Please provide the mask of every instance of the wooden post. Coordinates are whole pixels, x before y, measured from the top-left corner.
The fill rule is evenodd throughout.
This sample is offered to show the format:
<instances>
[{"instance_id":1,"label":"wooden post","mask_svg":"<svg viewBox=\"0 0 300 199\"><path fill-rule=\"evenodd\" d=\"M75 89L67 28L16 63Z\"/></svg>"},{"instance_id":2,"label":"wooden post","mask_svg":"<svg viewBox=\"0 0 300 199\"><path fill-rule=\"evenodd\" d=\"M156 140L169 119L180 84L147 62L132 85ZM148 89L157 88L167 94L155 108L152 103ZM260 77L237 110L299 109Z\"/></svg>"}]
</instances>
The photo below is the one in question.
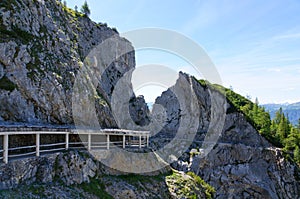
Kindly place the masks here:
<instances>
[{"instance_id":1,"label":"wooden post","mask_svg":"<svg viewBox=\"0 0 300 199\"><path fill-rule=\"evenodd\" d=\"M69 148L69 132L66 132L65 139L65 147L67 151Z\"/></svg>"},{"instance_id":2,"label":"wooden post","mask_svg":"<svg viewBox=\"0 0 300 199\"><path fill-rule=\"evenodd\" d=\"M108 150L110 146L110 142L109 144L110 140L110 136L111 135L107 134L107 148Z\"/></svg>"},{"instance_id":3,"label":"wooden post","mask_svg":"<svg viewBox=\"0 0 300 199\"><path fill-rule=\"evenodd\" d=\"M9 141L8 134L5 134L3 138L3 160L6 165L8 162L8 151Z\"/></svg>"},{"instance_id":4,"label":"wooden post","mask_svg":"<svg viewBox=\"0 0 300 199\"><path fill-rule=\"evenodd\" d=\"M40 156L40 134L38 133L36 133L36 156Z\"/></svg>"},{"instance_id":5,"label":"wooden post","mask_svg":"<svg viewBox=\"0 0 300 199\"><path fill-rule=\"evenodd\" d=\"M139 135L139 148L141 148L141 137L143 136Z\"/></svg>"},{"instance_id":6,"label":"wooden post","mask_svg":"<svg viewBox=\"0 0 300 199\"><path fill-rule=\"evenodd\" d=\"M88 151L92 150L91 149L91 134L89 132L88 137Z\"/></svg>"},{"instance_id":7,"label":"wooden post","mask_svg":"<svg viewBox=\"0 0 300 199\"><path fill-rule=\"evenodd\" d=\"M123 136L123 148L125 148L125 140L126 142L125 133Z\"/></svg>"}]
</instances>

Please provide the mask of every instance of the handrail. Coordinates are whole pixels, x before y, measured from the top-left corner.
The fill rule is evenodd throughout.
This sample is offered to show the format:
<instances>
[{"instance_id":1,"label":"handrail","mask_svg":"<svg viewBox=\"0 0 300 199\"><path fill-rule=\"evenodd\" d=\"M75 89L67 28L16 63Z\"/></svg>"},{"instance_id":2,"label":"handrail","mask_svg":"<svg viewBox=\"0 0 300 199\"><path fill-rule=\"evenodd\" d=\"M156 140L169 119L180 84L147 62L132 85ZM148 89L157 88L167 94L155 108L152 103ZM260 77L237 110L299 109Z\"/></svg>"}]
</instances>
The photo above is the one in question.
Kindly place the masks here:
<instances>
[{"instance_id":1,"label":"handrail","mask_svg":"<svg viewBox=\"0 0 300 199\"><path fill-rule=\"evenodd\" d=\"M30 152L21 154L10 155L10 157L18 157L32 155L36 153L34 150L34 152Z\"/></svg>"},{"instance_id":2,"label":"handrail","mask_svg":"<svg viewBox=\"0 0 300 199\"><path fill-rule=\"evenodd\" d=\"M55 149L50 149L44 150L40 150L40 152L47 152L58 151L65 150L65 148L57 148Z\"/></svg>"},{"instance_id":3,"label":"handrail","mask_svg":"<svg viewBox=\"0 0 300 199\"><path fill-rule=\"evenodd\" d=\"M9 148L8 150L12 151L15 150L19 150L24 149L33 148L37 146L35 145L31 146L25 146L21 147Z\"/></svg>"},{"instance_id":4,"label":"handrail","mask_svg":"<svg viewBox=\"0 0 300 199\"><path fill-rule=\"evenodd\" d=\"M26 156L36 154L36 156L40 156L40 153L50 152L62 150L67 150L70 148L76 149L77 148L85 148L83 147L76 147L72 145L87 145L87 150L92 150L92 148L100 148L98 147L109 149L114 145L110 146L112 144L121 146L124 148L128 145L132 146L147 147L149 146L149 141L150 131L140 131L124 129L102 129L98 130L84 129L74 129L67 131L27 131L8 131L0 132L0 136L3 136L3 148L0 153L2 153L2 157L0 157L4 163L8 163L9 158ZM24 146L9 148L9 135L36 135L35 145L29 146ZM65 135L65 142L41 144L40 141L40 135ZM83 142L69 142L69 135L77 135L75 134L83 135L87 135L88 137L87 141ZM92 142L92 136L103 136L104 134L106 137L106 142ZM9 152L19 150L27 149L31 149L35 147L35 151L31 152L16 154L9 154ZM110 136L121 136L123 137L122 141L110 141ZM138 137L138 139L132 140L131 141L132 137ZM48 147L56 147L51 149L43 149ZM135 145L132 144L134 141Z\"/></svg>"},{"instance_id":5,"label":"handrail","mask_svg":"<svg viewBox=\"0 0 300 199\"><path fill-rule=\"evenodd\" d=\"M64 145L67 143L65 142L61 143L57 143L51 144L46 144L40 145L40 147L44 147L55 146ZM69 142L69 144L70 144L70 143Z\"/></svg>"},{"instance_id":6,"label":"handrail","mask_svg":"<svg viewBox=\"0 0 300 199\"><path fill-rule=\"evenodd\" d=\"M52 135L58 134L62 135L70 132L56 131L2 131L4 132L0 132L0 135L32 135L37 133L44 134L54 134Z\"/></svg>"}]
</instances>

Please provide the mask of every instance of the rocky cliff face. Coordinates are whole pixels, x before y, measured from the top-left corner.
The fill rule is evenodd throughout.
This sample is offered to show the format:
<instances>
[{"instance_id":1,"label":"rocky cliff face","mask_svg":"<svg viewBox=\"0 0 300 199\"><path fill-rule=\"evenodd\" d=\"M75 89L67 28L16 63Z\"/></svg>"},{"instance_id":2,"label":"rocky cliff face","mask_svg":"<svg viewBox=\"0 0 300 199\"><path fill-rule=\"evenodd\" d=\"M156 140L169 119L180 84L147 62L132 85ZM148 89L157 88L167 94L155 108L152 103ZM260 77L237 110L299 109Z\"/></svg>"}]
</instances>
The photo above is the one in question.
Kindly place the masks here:
<instances>
[{"instance_id":1,"label":"rocky cliff face","mask_svg":"<svg viewBox=\"0 0 300 199\"><path fill-rule=\"evenodd\" d=\"M195 172L207 182L216 188L216 198L300 198L300 192L299 169L296 164L285 159L281 150L272 146L267 140L263 138L247 120L244 115L235 110L229 102L225 100L225 104L219 104L218 110L218 114L222 112L223 107L225 107L224 116L225 120L221 130L217 137L215 137L216 144L207 151L206 140L206 136L210 135L213 111L212 106L213 101L220 101L218 98L223 96L212 94L215 92L213 88L202 84L194 79L190 79L188 75L181 73L179 79L182 78L188 79L194 90L201 110L199 114L199 127L191 145L178 161L173 162L172 166L178 170ZM152 138L152 146L156 148L162 148L172 139L176 138L176 134L180 125L186 125L180 123L182 115L178 101L175 97L173 91L177 88L173 88L163 93L155 102L165 107L167 113L166 124L161 132ZM181 87L180 80L174 87Z\"/></svg>"},{"instance_id":2,"label":"rocky cliff face","mask_svg":"<svg viewBox=\"0 0 300 199\"><path fill-rule=\"evenodd\" d=\"M154 176L122 175L113 175L119 173L104 166L92 157L86 152L69 151L71 152L60 153L49 155L39 158L32 158L15 161L5 165L0 165L0 198L36 198L114 198L118 199L129 198L133 199L164 198L185 198L193 196L200 198L205 198L212 193L207 187L206 183L201 183L193 176L178 172L169 170L168 172ZM9 188L11 190L2 191Z\"/></svg>"},{"instance_id":3,"label":"rocky cliff face","mask_svg":"<svg viewBox=\"0 0 300 199\"><path fill-rule=\"evenodd\" d=\"M101 52L104 58L114 55L123 48L128 48L127 53L118 57L112 62L108 63L104 60L97 66L104 71L103 81L99 81L97 88L98 92L95 96L95 105L100 125L109 127L116 126L110 110L108 100L114 85L123 74L133 68L135 64L134 53L133 49L128 41L119 37L117 32L107 27L106 25L93 22L88 18L65 7L56 0L44 1L17 0L15 1L1 1L0 4L0 83L0 121L55 124L73 124L72 105L73 86L77 73L85 67L84 60L91 50L106 39L112 37L117 38L114 46L107 49L107 54Z\"/></svg>"},{"instance_id":4,"label":"rocky cliff face","mask_svg":"<svg viewBox=\"0 0 300 199\"><path fill-rule=\"evenodd\" d=\"M217 198L226 198L230 197L247 198L295 198L299 197L299 174L298 167L284 158L281 150L273 147L253 129L241 114L237 113L227 114L225 125L221 136L217 144L206 157L201 157L201 154L197 155L190 161L192 170L196 172L206 180L212 184L217 190Z\"/></svg>"}]
</instances>

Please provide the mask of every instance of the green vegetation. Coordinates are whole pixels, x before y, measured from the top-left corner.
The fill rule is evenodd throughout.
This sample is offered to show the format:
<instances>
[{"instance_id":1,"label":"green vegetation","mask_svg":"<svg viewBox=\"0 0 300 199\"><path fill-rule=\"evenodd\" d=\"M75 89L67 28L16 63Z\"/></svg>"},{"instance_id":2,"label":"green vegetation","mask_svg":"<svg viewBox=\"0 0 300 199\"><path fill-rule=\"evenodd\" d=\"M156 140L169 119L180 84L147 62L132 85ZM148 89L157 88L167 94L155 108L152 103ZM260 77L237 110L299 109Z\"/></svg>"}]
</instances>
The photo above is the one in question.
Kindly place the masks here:
<instances>
[{"instance_id":1,"label":"green vegetation","mask_svg":"<svg viewBox=\"0 0 300 199\"><path fill-rule=\"evenodd\" d=\"M269 112L265 111L264 107L259 106L257 98L255 103L253 103L249 100L237 94L232 91L227 90L226 95L227 99L234 105L236 109L244 113L247 119L258 131L258 132L274 145L277 147L283 148L286 153L286 155L290 155L296 163L300 164L300 155L299 151L300 145L300 127L299 129L300 124L299 123L298 128L293 126L290 122L287 116L283 113L281 107L276 113L275 119L271 120Z\"/></svg>"},{"instance_id":2,"label":"green vegetation","mask_svg":"<svg viewBox=\"0 0 300 199\"><path fill-rule=\"evenodd\" d=\"M105 185L98 179L92 178L91 180L90 178L90 183L83 183L79 185L77 185L75 186L82 189L86 192L94 195L102 199L113 199L113 197L105 191Z\"/></svg>"},{"instance_id":3,"label":"green vegetation","mask_svg":"<svg viewBox=\"0 0 300 199\"><path fill-rule=\"evenodd\" d=\"M227 100L231 105L231 106L227 111L227 113L240 112L244 114L248 122L250 122L258 132L264 136L269 140L268 133L269 135L271 122L270 120L270 116L268 112L266 112L264 108L259 106L258 104L258 100L256 100L256 103L251 102L250 100L236 93L232 90L219 85L214 84L210 84L210 83L204 80L199 80L199 83L203 86L208 86L213 89L221 93L226 96Z\"/></svg>"},{"instance_id":4,"label":"green vegetation","mask_svg":"<svg viewBox=\"0 0 300 199\"><path fill-rule=\"evenodd\" d=\"M85 1L81 8L81 12L86 16L88 17L90 15L90 11L89 7L87 3L87 1Z\"/></svg>"},{"instance_id":5,"label":"green vegetation","mask_svg":"<svg viewBox=\"0 0 300 199\"><path fill-rule=\"evenodd\" d=\"M65 12L71 16L72 18L76 19L80 17L88 17L90 15L90 11L88 6L86 2L84 3L81 9L81 12L78 11L78 7L79 6L75 5L74 10L68 7L67 6L66 0L62 2L64 3L58 2L62 8L64 12ZM84 12L83 10L84 7ZM85 4L86 3L86 6Z\"/></svg>"},{"instance_id":6,"label":"green vegetation","mask_svg":"<svg viewBox=\"0 0 300 199\"><path fill-rule=\"evenodd\" d=\"M269 135L271 122L270 119L270 115L269 113L265 111L264 107L259 106L257 98L255 103L252 102L248 99L240 95L229 89L226 89L226 97L229 101L238 111L243 113L246 117L248 121L252 124L257 131L264 136L270 141L272 142L272 138Z\"/></svg>"},{"instance_id":7,"label":"green vegetation","mask_svg":"<svg viewBox=\"0 0 300 199\"><path fill-rule=\"evenodd\" d=\"M300 118L297 126L293 126L290 122L287 116L282 112L282 108L280 108L276 113L275 117L272 121L270 129L271 129L270 134L272 137L275 143L278 147L283 147L284 151L285 151L287 156L291 156L294 160L296 162L300 165L300 150L299 152L300 146Z\"/></svg>"},{"instance_id":8,"label":"green vegetation","mask_svg":"<svg viewBox=\"0 0 300 199\"><path fill-rule=\"evenodd\" d=\"M16 188L4 190L0 190L0 198L13 198L17 199L30 198L60 198L59 194L65 192L69 194L70 198L87 198L87 194L95 196L102 199L113 199L113 197L106 192L104 184L98 179L92 178L94 179L90 179L90 183L85 183L73 185L68 186L57 181L55 181L49 184L40 183L36 183L29 185L21 185ZM58 190L58 194L56 195L55 194Z\"/></svg>"},{"instance_id":9,"label":"green vegetation","mask_svg":"<svg viewBox=\"0 0 300 199\"><path fill-rule=\"evenodd\" d=\"M142 182L146 180L146 181L150 181L150 179L144 176L136 174L130 174L126 175L122 175L114 176L114 178L120 179L127 182L131 184L135 184L139 182Z\"/></svg>"},{"instance_id":10,"label":"green vegetation","mask_svg":"<svg viewBox=\"0 0 300 199\"><path fill-rule=\"evenodd\" d=\"M213 198L213 194L214 195L216 191L215 190L212 186L207 183L201 178L194 173L192 172L187 172L187 175L191 176L195 181L198 185L202 186L205 190L206 197L209 199Z\"/></svg>"},{"instance_id":11,"label":"green vegetation","mask_svg":"<svg viewBox=\"0 0 300 199\"><path fill-rule=\"evenodd\" d=\"M174 170L171 170L170 172L153 176L146 176L135 174L122 175L114 176L105 176L113 181L120 181L118 180L124 181L136 187L138 191L143 191L146 184L160 184L164 187L160 187L163 189L167 188L166 190L176 193L177 197L192 198L199 198L198 194L202 193L205 194L206 198L212 198L215 192L214 188L205 182L198 176L192 172L188 172L188 176Z\"/></svg>"},{"instance_id":12,"label":"green vegetation","mask_svg":"<svg viewBox=\"0 0 300 199\"><path fill-rule=\"evenodd\" d=\"M114 27L112 28L111 28L114 32L118 33L117 29Z\"/></svg>"},{"instance_id":13,"label":"green vegetation","mask_svg":"<svg viewBox=\"0 0 300 199\"><path fill-rule=\"evenodd\" d=\"M0 89L6 90L9 91L13 91L16 87L17 89L17 85L15 84L11 81L5 76L3 76L0 80Z\"/></svg>"},{"instance_id":14,"label":"green vegetation","mask_svg":"<svg viewBox=\"0 0 300 199\"><path fill-rule=\"evenodd\" d=\"M36 184L33 184L29 186L28 191L34 194L34 195L38 195L42 197L46 197L44 194L45 190L46 190L44 186L40 186Z\"/></svg>"},{"instance_id":15,"label":"green vegetation","mask_svg":"<svg viewBox=\"0 0 300 199\"><path fill-rule=\"evenodd\" d=\"M63 9L66 13L70 15L75 19L79 17L83 17L86 16L82 13L67 7L68 6L63 6Z\"/></svg>"},{"instance_id":16,"label":"green vegetation","mask_svg":"<svg viewBox=\"0 0 300 199\"><path fill-rule=\"evenodd\" d=\"M37 198L36 196L38 196L38 198L47 198L48 197L44 194L47 189L44 185L36 184L37 183L26 186L22 185L16 188L4 190L0 190L0 198L11 198L15 199L32 198Z\"/></svg>"},{"instance_id":17,"label":"green vegetation","mask_svg":"<svg viewBox=\"0 0 300 199\"><path fill-rule=\"evenodd\" d=\"M295 102L297 103L287 104L264 104L265 109L269 111L270 113L271 118L275 118L275 115L277 111L281 108L282 108L282 112L289 116L289 120L294 126L298 124L298 120L300 117L300 102Z\"/></svg>"},{"instance_id":18,"label":"green vegetation","mask_svg":"<svg viewBox=\"0 0 300 199\"><path fill-rule=\"evenodd\" d=\"M35 59L35 63L31 62L30 61L27 65L26 63L26 69L28 70L27 74L27 78L28 77L33 81L35 81L39 76L43 77L45 76L45 72L39 67L41 67L40 65L41 63L37 57Z\"/></svg>"},{"instance_id":19,"label":"green vegetation","mask_svg":"<svg viewBox=\"0 0 300 199\"><path fill-rule=\"evenodd\" d=\"M205 198L211 199L215 193L215 189L194 173L192 172L188 172L187 175L191 178L188 178L180 174L179 172L173 171L174 172L170 175L166 176L166 180L168 185L170 188L168 189L174 189L171 191L174 191L177 195L177 196L181 198L182 197L190 199L195 199L200 197L199 194L203 193L205 194Z\"/></svg>"},{"instance_id":20,"label":"green vegetation","mask_svg":"<svg viewBox=\"0 0 300 199\"><path fill-rule=\"evenodd\" d=\"M8 30L6 26L0 25L0 29L1 39L0 41L5 41L5 39L9 39L13 38L26 44L33 40L34 39L34 35L31 34L17 27L12 27L11 30Z\"/></svg>"},{"instance_id":21,"label":"green vegetation","mask_svg":"<svg viewBox=\"0 0 300 199\"><path fill-rule=\"evenodd\" d=\"M283 148L283 149L287 156L291 156L294 161L300 165L300 118L297 126L293 126L290 122L288 118L283 112L281 108L276 112L275 118L271 121L269 112L265 111L264 107L259 106L257 98L254 103L248 99L236 93L230 89L225 88L219 85L213 85L203 80L199 80L199 83L203 86L208 86L215 90L220 92L225 95L228 101L232 106L226 112L229 113L237 111L243 113L248 121L252 124L255 129L270 142L277 147Z\"/></svg>"},{"instance_id":22,"label":"green vegetation","mask_svg":"<svg viewBox=\"0 0 300 199\"><path fill-rule=\"evenodd\" d=\"M16 0L6 0L4 1L0 1L0 7L5 9L6 10L13 10L16 5L17 5Z\"/></svg>"}]
</instances>

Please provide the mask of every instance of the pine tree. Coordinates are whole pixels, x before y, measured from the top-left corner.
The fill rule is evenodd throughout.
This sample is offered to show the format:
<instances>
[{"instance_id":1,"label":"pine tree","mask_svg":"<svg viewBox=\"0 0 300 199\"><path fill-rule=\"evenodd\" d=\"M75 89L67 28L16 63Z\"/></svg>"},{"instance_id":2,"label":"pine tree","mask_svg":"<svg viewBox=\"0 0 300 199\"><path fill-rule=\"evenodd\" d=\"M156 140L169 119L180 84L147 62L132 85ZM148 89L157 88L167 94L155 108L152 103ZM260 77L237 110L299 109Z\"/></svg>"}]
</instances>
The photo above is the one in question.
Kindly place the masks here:
<instances>
[{"instance_id":1,"label":"pine tree","mask_svg":"<svg viewBox=\"0 0 300 199\"><path fill-rule=\"evenodd\" d=\"M261 129L260 130L259 132L268 139L270 140L274 138L273 137L271 131L271 124L270 115L267 111L266 113L263 109L260 109L260 110L257 117L258 123L259 124Z\"/></svg>"},{"instance_id":2,"label":"pine tree","mask_svg":"<svg viewBox=\"0 0 300 199\"><path fill-rule=\"evenodd\" d=\"M86 14L84 15L88 17L90 15L90 11L89 7L87 3L87 1L85 1L81 8L81 12L84 14Z\"/></svg>"},{"instance_id":3,"label":"pine tree","mask_svg":"<svg viewBox=\"0 0 300 199\"><path fill-rule=\"evenodd\" d=\"M300 153L299 146L296 146L295 150L294 151L294 159L299 165L300 161Z\"/></svg>"},{"instance_id":4,"label":"pine tree","mask_svg":"<svg viewBox=\"0 0 300 199\"><path fill-rule=\"evenodd\" d=\"M283 115L282 109L280 106L280 108L276 113L274 120L277 125L279 124Z\"/></svg>"},{"instance_id":5,"label":"pine tree","mask_svg":"<svg viewBox=\"0 0 300 199\"><path fill-rule=\"evenodd\" d=\"M285 138L287 138L288 134L289 134L289 130L288 125L289 127L288 121L283 114L281 117L281 119L278 125L277 132L276 132L280 139L280 142L283 143Z\"/></svg>"},{"instance_id":6,"label":"pine tree","mask_svg":"<svg viewBox=\"0 0 300 199\"><path fill-rule=\"evenodd\" d=\"M284 144L285 140L291 132L292 125L290 123L288 119L289 118L286 118L282 110L282 108L280 108L276 113L275 117L272 121L270 127L270 133L274 139L274 144L279 147L284 147Z\"/></svg>"},{"instance_id":7,"label":"pine tree","mask_svg":"<svg viewBox=\"0 0 300 199\"><path fill-rule=\"evenodd\" d=\"M284 141L284 145L285 151L292 151L298 146L300 146L300 138L298 130L296 128L292 128L290 133L286 139Z\"/></svg>"},{"instance_id":8,"label":"pine tree","mask_svg":"<svg viewBox=\"0 0 300 199\"><path fill-rule=\"evenodd\" d=\"M259 105L259 102L257 96L255 99L255 104L258 105Z\"/></svg>"}]
</instances>

